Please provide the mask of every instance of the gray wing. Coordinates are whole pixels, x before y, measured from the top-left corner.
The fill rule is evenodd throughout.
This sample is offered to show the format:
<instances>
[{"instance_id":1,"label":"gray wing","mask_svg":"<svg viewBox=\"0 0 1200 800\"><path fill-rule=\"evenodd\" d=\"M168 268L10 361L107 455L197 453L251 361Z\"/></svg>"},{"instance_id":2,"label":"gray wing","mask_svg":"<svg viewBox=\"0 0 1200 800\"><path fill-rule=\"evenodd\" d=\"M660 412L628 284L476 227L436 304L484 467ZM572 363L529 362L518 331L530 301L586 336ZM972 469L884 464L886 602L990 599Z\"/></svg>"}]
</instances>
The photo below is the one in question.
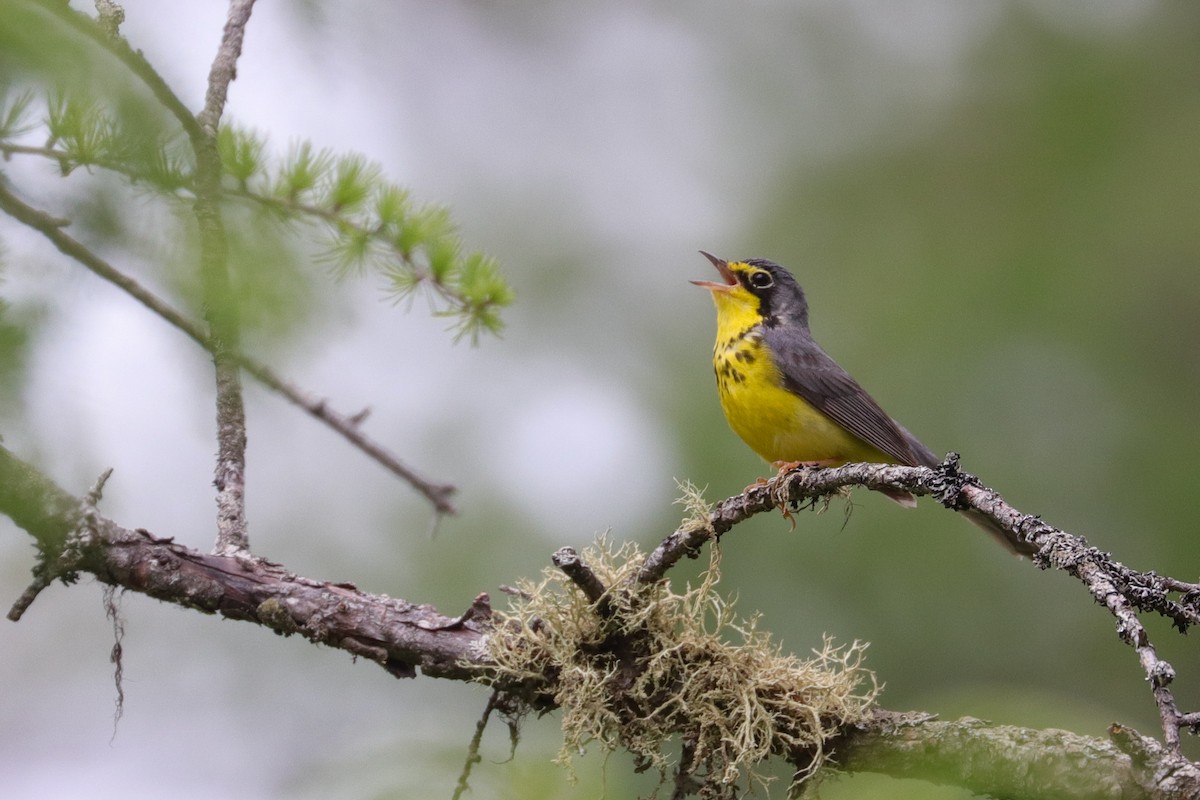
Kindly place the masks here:
<instances>
[{"instance_id":1,"label":"gray wing","mask_svg":"<svg viewBox=\"0 0 1200 800\"><path fill-rule=\"evenodd\" d=\"M775 358L786 388L798 394L817 409L857 437L904 465L936 465L940 460L905 429L889 417L869 394L806 333L767 327L763 332L765 341Z\"/></svg>"}]
</instances>

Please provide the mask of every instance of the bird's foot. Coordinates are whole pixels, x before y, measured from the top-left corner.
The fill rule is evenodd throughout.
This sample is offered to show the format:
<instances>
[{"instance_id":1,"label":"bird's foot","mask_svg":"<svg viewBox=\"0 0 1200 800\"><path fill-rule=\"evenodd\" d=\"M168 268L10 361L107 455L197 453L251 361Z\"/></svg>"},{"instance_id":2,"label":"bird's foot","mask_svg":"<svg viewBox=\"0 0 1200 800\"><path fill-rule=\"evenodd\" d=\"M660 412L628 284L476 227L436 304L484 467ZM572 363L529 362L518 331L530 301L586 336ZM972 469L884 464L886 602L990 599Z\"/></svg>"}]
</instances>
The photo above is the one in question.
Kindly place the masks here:
<instances>
[{"instance_id":1,"label":"bird's foot","mask_svg":"<svg viewBox=\"0 0 1200 800\"><path fill-rule=\"evenodd\" d=\"M748 492L754 489L763 487L768 485L770 481L765 477L758 477L753 483L746 486L743 490L743 494Z\"/></svg>"},{"instance_id":2,"label":"bird's foot","mask_svg":"<svg viewBox=\"0 0 1200 800\"><path fill-rule=\"evenodd\" d=\"M807 468L821 468L835 465L834 461L773 461L770 465L777 469L780 475L791 470L802 467Z\"/></svg>"},{"instance_id":3,"label":"bird's foot","mask_svg":"<svg viewBox=\"0 0 1200 800\"><path fill-rule=\"evenodd\" d=\"M784 519L788 521L790 526L789 532L794 532L797 523L794 515L786 502L777 505L780 510Z\"/></svg>"},{"instance_id":4,"label":"bird's foot","mask_svg":"<svg viewBox=\"0 0 1200 800\"><path fill-rule=\"evenodd\" d=\"M800 468L821 468L837 465L833 462L827 461L775 461L770 464L778 470L775 479L777 481L790 471ZM797 527L793 512L801 509L804 504L799 502L792 502L776 497L776 504L782 513L783 517L789 521L792 531ZM758 486L769 482L765 479L759 478Z\"/></svg>"}]
</instances>

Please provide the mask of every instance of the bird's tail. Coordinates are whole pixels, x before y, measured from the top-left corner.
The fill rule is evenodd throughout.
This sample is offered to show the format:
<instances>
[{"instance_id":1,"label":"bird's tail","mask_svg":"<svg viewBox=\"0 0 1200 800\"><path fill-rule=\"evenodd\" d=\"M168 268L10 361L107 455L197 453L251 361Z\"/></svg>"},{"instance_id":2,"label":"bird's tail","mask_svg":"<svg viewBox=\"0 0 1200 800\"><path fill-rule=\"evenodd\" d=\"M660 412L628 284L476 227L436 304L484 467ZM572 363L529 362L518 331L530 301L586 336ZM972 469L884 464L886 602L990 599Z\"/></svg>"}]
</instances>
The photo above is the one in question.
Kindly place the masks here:
<instances>
[{"instance_id":1,"label":"bird's tail","mask_svg":"<svg viewBox=\"0 0 1200 800\"><path fill-rule=\"evenodd\" d=\"M1031 558L1038 553L1039 548L1031 543L1020 539L1016 534L1000 526L993 520L977 510L972 508L959 511L967 520L988 534L1015 555Z\"/></svg>"},{"instance_id":2,"label":"bird's tail","mask_svg":"<svg viewBox=\"0 0 1200 800\"><path fill-rule=\"evenodd\" d=\"M1018 538L1014 533L1002 527L992 519L975 509L969 508L959 511L966 519L986 533L1015 555L1026 557L1031 557L1037 553L1039 548ZM941 460L927 447L902 426L897 425L906 437L917 463L924 466L935 468L941 466ZM904 505L904 501L896 500Z\"/></svg>"}]
</instances>

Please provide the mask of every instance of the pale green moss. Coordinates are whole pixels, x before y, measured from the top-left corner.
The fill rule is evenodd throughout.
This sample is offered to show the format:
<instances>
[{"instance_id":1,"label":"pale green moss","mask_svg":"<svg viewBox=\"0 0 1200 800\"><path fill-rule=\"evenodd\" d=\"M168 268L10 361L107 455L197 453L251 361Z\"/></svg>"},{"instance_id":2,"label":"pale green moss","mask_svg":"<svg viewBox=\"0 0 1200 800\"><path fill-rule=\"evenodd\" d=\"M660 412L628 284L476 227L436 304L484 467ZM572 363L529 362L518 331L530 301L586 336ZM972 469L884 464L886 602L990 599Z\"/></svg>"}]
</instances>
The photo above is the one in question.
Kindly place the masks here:
<instances>
[{"instance_id":1,"label":"pale green moss","mask_svg":"<svg viewBox=\"0 0 1200 800\"><path fill-rule=\"evenodd\" d=\"M647 587L634 582L644 557L632 542L618 547L602 537L582 558L609 589L607 619L560 571L547 569L540 583L526 582L519 587L525 594L508 613L499 613L489 650L501 680L548 676L554 679L554 699L562 711L563 743L558 759L570 770L572 758L594 742L606 750L623 748L633 754L640 766L656 768L664 778L680 763L672 739L694 747L690 772L721 797L740 785L762 780L754 767L772 754L782 754L807 764L801 779L823 762L825 740L865 717L879 690L873 674L862 666L865 643L837 647L827 638L810 660L783 653L757 625L757 618L741 619L733 615L733 604L715 591L719 576L719 548L713 546L711 563L700 584L677 594L665 581ZM703 507L695 491L686 493L689 511L698 515Z\"/></svg>"}]
</instances>

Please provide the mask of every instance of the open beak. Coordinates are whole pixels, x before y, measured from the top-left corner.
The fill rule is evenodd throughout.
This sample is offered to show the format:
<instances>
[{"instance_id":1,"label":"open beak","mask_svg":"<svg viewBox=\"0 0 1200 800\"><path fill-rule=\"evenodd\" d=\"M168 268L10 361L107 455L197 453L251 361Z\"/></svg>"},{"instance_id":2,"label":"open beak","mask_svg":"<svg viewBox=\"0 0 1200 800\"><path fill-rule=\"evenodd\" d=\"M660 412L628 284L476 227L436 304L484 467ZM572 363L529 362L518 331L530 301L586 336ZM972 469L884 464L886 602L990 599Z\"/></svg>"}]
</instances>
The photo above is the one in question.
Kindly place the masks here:
<instances>
[{"instance_id":1,"label":"open beak","mask_svg":"<svg viewBox=\"0 0 1200 800\"><path fill-rule=\"evenodd\" d=\"M695 280L689 281L693 284L709 290L726 292L738 285L738 280L734 273L729 269L727 261L716 257L704 251L698 251L711 262L723 278L724 282Z\"/></svg>"}]
</instances>

